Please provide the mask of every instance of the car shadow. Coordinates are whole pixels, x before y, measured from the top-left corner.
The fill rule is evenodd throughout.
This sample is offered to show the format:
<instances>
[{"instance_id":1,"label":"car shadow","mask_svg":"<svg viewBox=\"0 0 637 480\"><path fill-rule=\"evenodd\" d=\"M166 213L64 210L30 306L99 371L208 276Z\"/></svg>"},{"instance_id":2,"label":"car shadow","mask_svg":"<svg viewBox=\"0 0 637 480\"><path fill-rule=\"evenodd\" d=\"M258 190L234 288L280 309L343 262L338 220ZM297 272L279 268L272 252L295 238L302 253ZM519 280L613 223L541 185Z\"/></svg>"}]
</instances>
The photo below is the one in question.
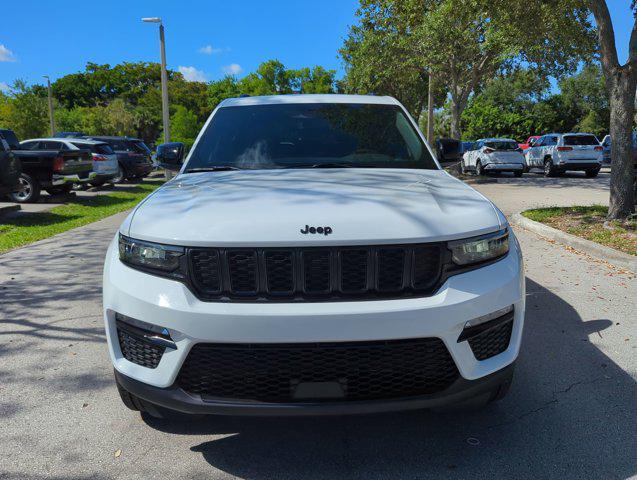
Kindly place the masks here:
<instances>
[{"instance_id":1,"label":"car shadow","mask_svg":"<svg viewBox=\"0 0 637 480\"><path fill-rule=\"evenodd\" d=\"M270 418L198 416L190 417L174 414L163 420L144 415L143 420L152 428L165 433L198 436L189 450L200 453L211 466L238 477L248 479L291 478L435 478L445 476L461 478L627 478L637 473L635 406L637 402L637 382L587 339L589 335L607 328L613 323L607 318L584 322L572 306L541 285L527 278L527 311L523 345L511 391L505 399L482 410L439 413L424 411L345 417ZM200 436L212 437L202 442Z\"/></svg>"}]
</instances>

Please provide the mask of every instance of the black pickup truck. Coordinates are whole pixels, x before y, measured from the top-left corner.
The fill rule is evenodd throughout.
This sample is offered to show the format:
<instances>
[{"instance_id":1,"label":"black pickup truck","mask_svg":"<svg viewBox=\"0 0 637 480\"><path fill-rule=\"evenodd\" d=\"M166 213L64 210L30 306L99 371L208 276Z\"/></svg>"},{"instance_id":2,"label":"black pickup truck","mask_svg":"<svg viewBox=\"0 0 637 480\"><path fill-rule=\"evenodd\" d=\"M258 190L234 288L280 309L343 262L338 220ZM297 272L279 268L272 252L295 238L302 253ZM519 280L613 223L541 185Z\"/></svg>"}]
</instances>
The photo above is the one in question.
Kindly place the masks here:
<instances>
[{"instance_id":1,"label":"black pickup truck","mask_svg":"<svg viewBox=\"0 0 637 480\"><path fill-rule=\"evenodd\" d=\"M20 176L21 190L9 195L13 201L21 203L30 203L38 201L42 188L51 194L68 193L75 183L86 183L94 179L97 174L93 171L91 150L71 150L51 149L46 140L36 141L30 141L28 150L22 147L13 131L0 129L0 133L8 144L15 158L20 161L22 172Z\"/></svg>"},{"instance_id":2,"label":"black pickup truck","mask_svg":"<svg viewBox=\"0 0 637 480\"><path fill-rule=\"evenodd\" d=\"M8 143L0 133L0 198L5 195L20 191L21 187L20 181L21 167L20 162L13 153Z\"/></svg>"}]
</instances>

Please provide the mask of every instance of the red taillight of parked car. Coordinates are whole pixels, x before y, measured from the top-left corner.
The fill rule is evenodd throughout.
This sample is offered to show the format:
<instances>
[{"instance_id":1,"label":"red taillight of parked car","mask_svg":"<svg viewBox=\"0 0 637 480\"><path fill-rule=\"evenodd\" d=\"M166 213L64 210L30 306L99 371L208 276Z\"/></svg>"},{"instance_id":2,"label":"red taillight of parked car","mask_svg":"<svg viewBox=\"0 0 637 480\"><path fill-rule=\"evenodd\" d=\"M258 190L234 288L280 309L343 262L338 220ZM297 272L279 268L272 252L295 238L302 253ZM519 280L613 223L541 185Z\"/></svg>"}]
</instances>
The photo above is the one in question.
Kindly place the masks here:
<instances>
[{"instance_id":1,"label":"red taillight of parked car","mask_svg":"<svg viewBox=\"0 0 637 480\"><path fill-rule=\"evenodd\" d=\"M93 155L93 161L106 161L109 159L105 156L101 155Z\"/></svg>"},{"instance_id":2,"label":"red taillight of parked car","mask_svg":"<svg viewBox=\"0 0 637 480\"><path fill-rule=\"evenodd\" d=\"M597 146L593 148L595 149L593 150L598 151L603 151L603 147L601 146Z\"/></svg>"},{"instance_id":3,"label":"red taillight of parked car","mask_svg":"<svg viewBox=\"0 0 637 480\"><path fill-rule=\"evenodd\" d=\"M485 148L484 153L486 154L490 154L494 152L496 150L489 148Z\"/></svg>"},{"instance_id":4,"label":"red taillight of parked car","mask_svg":"<svg viewBox=\"0 0 637 480\"><path fill-rule=\"evenodd\" d=\"M556 148L558 149L556 150L561 151L572 151L573 149L573 147L564 146L560 146Z\"/></svg>"},{"instance_id":5,"label":"red taillight of parked car","mask_svg":"<svg viewBox=\"0 0 637 480\"><path fill-rule=\"evenodd\" d=\"M56 172L60 172L63 170L65 165L63 157L55 157L53 161L53 171Z\"/></svg>"}]
</instances>

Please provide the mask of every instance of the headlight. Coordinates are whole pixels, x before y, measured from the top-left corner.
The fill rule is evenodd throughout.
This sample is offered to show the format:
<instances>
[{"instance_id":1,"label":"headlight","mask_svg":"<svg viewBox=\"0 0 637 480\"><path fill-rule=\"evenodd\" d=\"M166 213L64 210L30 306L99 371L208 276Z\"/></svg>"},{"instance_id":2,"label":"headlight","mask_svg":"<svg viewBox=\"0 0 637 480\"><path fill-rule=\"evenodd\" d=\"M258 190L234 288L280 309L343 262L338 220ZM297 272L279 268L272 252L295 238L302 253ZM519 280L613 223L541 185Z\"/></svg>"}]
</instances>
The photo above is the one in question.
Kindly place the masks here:
<instances>
[{"instance_id":1,"label":"headlight","mask_svg":"<svg viewBox=\"0 0 637 480\"><path fill-rule=\"evenodd\" d=\"M509 252L509 231L505 229L495 233L477 237L455 241L448 242L448 248L451 249L453 262L458 265L470 265L495 259L504 255Z\"/></svg>"},{"instance_id":2,"label":"headlight","mask_svg":"<svg viewBox=\"0 0 637 480\"><path fill-rule=\"evenodd\" d=\"M134 267L140 267L143 269L156 270L167 273L178 271L180 264L180 259L184 254L184 248L174 246L158 244L150 242L137 240L119 234L119 255L122 262Z\"/></svg>"}]
</instances>

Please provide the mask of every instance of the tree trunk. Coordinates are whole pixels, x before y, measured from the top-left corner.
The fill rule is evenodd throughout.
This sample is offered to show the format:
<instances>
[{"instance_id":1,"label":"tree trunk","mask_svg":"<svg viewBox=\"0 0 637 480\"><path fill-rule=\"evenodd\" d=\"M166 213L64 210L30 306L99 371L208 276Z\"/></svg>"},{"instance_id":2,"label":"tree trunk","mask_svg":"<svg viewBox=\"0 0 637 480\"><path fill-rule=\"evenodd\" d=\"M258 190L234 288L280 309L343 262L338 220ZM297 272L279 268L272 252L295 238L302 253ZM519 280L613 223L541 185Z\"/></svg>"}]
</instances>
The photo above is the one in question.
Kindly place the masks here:
<instances>
[{"instance_id":1,"label":"tree trunk","mask_svg":"<svg viewBox=\"0 0 637 480\"><path fill-rule=\"evenodd\" d=\"M452 138L457 140L461 140L461 116L463 110L457 99L456 100L452 94L451 101L451 131L450 133Z\"/></svg>"},{"instance_id":2,"label":"tree trunk","mask_svg":"<svg viewBox=\"0 0 637 480\"><path fill-rule=\"evenodd\" d=\"M634 191L633 187L634 171L632 159L632 128L637 81L637 16L634 21L629 43L629 54L628 61L623 67L619 64L616 47L614 31L610 14L605 0L589 0L589 5L594 15L597 27L600 50L600 58L610 105L610 124L612 168L611 175L609 209L608 219L623 220L631 216L634 211Z\"/></svg>"},{"instance_id":3,"label":"tree trunk","mask_svg":"<svg viewBox=\"0 0 637 480\"><path fill-rule=\"evenodd\" d=\"M632 158L632 127L634 111L635 89L635 80L631 81L629 70L625 69L616 73L613 79L609 84L610 118L611 152L612 166L611 173L609 211L608 215L609 219L627 219L634 211L635 202L633 185L634 169Z\"/></svg>"}]
</instances>

